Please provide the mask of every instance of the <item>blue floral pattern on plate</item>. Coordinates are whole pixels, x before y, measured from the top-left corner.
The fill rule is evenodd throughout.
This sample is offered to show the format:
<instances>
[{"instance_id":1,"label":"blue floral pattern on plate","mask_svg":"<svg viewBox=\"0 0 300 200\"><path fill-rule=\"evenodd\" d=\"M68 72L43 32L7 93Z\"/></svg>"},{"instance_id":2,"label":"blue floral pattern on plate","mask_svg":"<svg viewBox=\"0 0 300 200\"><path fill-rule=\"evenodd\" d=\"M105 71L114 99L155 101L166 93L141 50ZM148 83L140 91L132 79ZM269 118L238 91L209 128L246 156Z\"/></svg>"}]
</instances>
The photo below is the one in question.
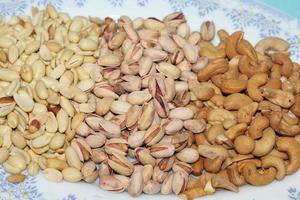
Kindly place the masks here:
<instances>
[{"instance_id":1,"label":"blue floral pattern on plate","mask_svg":"<svg viewBox=\"0 0 300 200\"><path fill-rule=\"evenodd\" d=\"M138 0L107 0L100 3L99 10L108 8L112 10L116 9L125 8L125 5L130 4L130 9L152 9L155 3L161 4L161 8L169 12L177 10L185 12L188 14L196 12L198 19L204 18L209 19L213 16L222 16L222 20L226 21L226 28L230 27L234 30L238 29L243 30L254 29L259 38L272 35L277 35L285 38L290 44L290 52L294 59L300 61L300 22L289 16L272 9L264 5L259 4L254 0L224 0L220 1L216 0L166 0L162 1ZM84 9L89 6L94 8L99 1L93 0L72 0L68 1L62 0L0 0L0 15L7 17L14 15L21 15L28 12L32 4L43 9L49 2L59 10L66 11L76 9ZM7 173L0 167L0 200L44 200L48 199L40 187L40 183L37 177L27 177L24 182L17 184L8 183L6 180ZM287 191L285 195L286 199L291 200L300 200L300 189L298 183L297 187L293 186L283 189ZM57 200L79 200L84 199L76 190L71 192L62 191ZM97 194L90 194L93 196L85 199L105 199L105 197ZM250 199L259 199L250 197ZM155 11L153 15L155 16Z\"/></svg>"}]
</instances>

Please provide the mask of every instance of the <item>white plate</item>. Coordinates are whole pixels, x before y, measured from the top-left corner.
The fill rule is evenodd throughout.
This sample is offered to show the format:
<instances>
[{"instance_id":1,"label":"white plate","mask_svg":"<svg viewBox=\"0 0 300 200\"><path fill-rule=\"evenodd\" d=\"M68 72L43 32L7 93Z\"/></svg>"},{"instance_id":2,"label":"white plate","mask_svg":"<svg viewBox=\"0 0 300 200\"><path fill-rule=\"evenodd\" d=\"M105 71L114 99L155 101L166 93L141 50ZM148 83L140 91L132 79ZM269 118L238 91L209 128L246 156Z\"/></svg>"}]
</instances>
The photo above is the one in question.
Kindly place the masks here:
<instances>
[{"instance_id":1,"label":"white plate","mask_svg":"<svg viewBox=\"0 0 300 200\"><path fill-rule=\"evenodd\" d=\"M291 43L290 51L294 59L300 61L300 24L297 20L258 3L252 0L225 0L221 1L213 0L167 0L163 1L155 0L109 0L105 1L87 0L0 0L0 14L8 17L12 15L29 14L30 6L35 5L42 8L51 3L56 6L58 10L70 13L72 16L79 15L86 15L103 17L108 16L117 17L121 15L127 15L131 17L136 17L140 16L145 17L153 16L160 18L169 13L175 10L182 10L185 14L192 29L199 30L199 26L203 20L214 20L217 28L223 28L231 32L238 29L246 31L245 37L252 42L256 42L260 38L264 36L274 35L282 37ZM0 168L0 200L78 200L133 199L125 193L119 194L115 194L101 190L97 184L90 184L80 183L72 184L64 182L62 183L54 183L46 181L41 175L34 177L28 177L23 183L17 184L13 184L5 182L6 173ZM226 191L219 191L215 195L201 198L204 200L219 200L223 199L240 200L263 200L267 199L280 200L300 200L300 172L290 176L279 182L275 181L270 185L263 187L244 186L240 188L240 192L237 194ZM142 195L138 199L158 199L165 200L176 199L176 196L156 196Z\"/></svg>"}]
</instances>

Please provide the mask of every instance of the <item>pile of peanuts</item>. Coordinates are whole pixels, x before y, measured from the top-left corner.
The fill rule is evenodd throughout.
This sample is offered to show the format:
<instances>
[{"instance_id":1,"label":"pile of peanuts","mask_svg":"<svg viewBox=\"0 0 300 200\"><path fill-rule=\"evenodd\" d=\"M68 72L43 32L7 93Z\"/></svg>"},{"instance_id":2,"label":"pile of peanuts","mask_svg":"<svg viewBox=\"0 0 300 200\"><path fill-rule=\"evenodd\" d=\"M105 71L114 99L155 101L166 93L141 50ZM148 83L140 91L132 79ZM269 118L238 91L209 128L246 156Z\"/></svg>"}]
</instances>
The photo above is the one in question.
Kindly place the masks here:
<instances>
[{"instance_id":1,"label":"pile of peanuts","mask_svg":"<svg viewBox=\"0 0 300 200\"><path fill-rule=\"evenodd\" d=\"M300 65L291 61L288 51L289 45L285 40L275 37L268 37L261 40L254 46L243 37L244 33L240 31L229 34L224 30L216 31L220 42L216 45L211 42L215 36L215 27L212 21L203 22L199 31L191 31L182 12L175 12L160 20L155 18L140 18L132 19L124 15L115 21L109 17L103 19L78 16L72 18L66 13L58 13L52 5L48 5L45 10L32 9L32 16L13 16L10 20L0 19L0 163L9 174L7 181L17 183L42 171L46 179L56 182L62 181L94 183L99 177L99 184L102 189L115 192L127 191L132 197L142 194L175 194L184 199L191 200L198 197L215 193L219 189L226 189L238 193L238 187L248 183L257 186L265 185L295 173L300 168Z\"/></svg>"}]
</instances>

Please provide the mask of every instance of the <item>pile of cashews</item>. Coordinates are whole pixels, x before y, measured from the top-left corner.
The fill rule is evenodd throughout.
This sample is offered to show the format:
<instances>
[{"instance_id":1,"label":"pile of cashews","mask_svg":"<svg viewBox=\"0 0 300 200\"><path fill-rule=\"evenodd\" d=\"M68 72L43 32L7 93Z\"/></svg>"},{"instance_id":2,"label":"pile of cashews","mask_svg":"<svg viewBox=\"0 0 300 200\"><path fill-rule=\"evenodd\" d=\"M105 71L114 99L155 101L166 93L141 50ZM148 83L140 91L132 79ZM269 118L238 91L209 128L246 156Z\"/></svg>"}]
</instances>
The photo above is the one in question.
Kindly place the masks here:
<instances>
[{"instance_id":1,"label":"pile of cashews","mask_svg":"<svg viewBox=\"0 0 300 200\"><path fill-rule=\"evenodd\" d=\"M202 174L199 180L194 182L181 196L184 199L190 199L214 193L217 186L237 192L238 188L233 187L228 183L232 183L236 186L241 186L247 183L256 186L266 185L275 180L282 180L285 176L295 173L300 167L300 78L300 65L292 61L288 52L289 42L277 37L268 37L261 40L254 46L243 37L244 33L240 31L229 34L223 30L219 30L218 35L221 42L215 46L209 41L202 41L198 42L200 56L209 58L208 64L199 70L197 76L199 82L199 91L200 95L196 95L199 100L193 102L197 107L197 119L206 119L207 127L205 132L194 135L198 150L202 158ZM223 185L214 183L215 175L223 178ZM205 85L202 89L200 85Z\"/></svg>"}]
</instances>

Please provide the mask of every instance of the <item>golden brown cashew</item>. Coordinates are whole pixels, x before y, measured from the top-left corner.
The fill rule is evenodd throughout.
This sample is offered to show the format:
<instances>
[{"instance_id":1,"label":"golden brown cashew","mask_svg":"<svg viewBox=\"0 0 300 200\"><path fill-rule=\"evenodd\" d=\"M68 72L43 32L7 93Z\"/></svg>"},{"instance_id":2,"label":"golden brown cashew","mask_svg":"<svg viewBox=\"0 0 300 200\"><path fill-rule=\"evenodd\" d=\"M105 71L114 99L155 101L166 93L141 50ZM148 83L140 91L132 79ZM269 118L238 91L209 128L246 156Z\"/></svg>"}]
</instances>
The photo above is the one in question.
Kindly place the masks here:
<instances>
[{"instance_id":1,"label":"golden brown cashew","mask_svg":"<svg viewBox=\"0 0 300 200\"><path fill-rule=\"evenodd\" d=\"M252 121L248 129L248 132L249 136L253 138L253 139L257 139L261 137L265 128L269 127L269 119L267 117L263 116L256 116Z\"/></svg>"},{"instance_id":2,"label":"golden brown cashew","mask_svg":"<svg viewBox=\"0 0 300 200\"><path fill-rule=\"evenodd\" d=\"M242 174L244 177L247 183L251 184L252 185L259 186L266 185L272 182L274 179L276 175L276 169L272 167L270 167L270 168L258 171L257 167L260 167L254 164L256 163L250 162L249 161L242 169Z\"/></svg>"},{"instance_id":3,"label":"golden brown cashew","mask_svg":"<svg viewBox=\"0 0 300 200\"><path fill-rule=\"evenodd\" d=\"M234 114L227 110L221 108L217 108L210 111L207 116L207 120L210 124L214 125L215 124L221 124L226 120L236 120Z\"/></svg>"},{"instance_id":4,"label":"golden brown cashew","mask_svg":"<svg viewBox=\"0 0 300 200\"><path fill-rule=\"evenodd\" d=\"M295 95L295 103L294 104L291 108L291 112L292 112L298 117L300 117L300 94L296 94L298 95Z\"/></svg>"},{"instance_id":5,"label":"golden brown cashew","mask_svg":"<svg viewBox=\"0 0 300 200\"><path fill-rule=\"evenodd\" d=\"M285 176L286 172L285 165L283 159L280 158L275 156L269 155L268 155L262 158L262 167L264 168L268 168L273 167L275 168L277 172L276 173L276 179L278 180L282 180Z\"/></svg>"},{"instance_id":6,"label":"golden brown cashew","mask_svg":"<svg viewBox=\"0 0 300 200\"><path fill-rule=\"evenodd\" d=\"M249 124L251 122L252 118L253 114L254 115L258 108L258 104L257 102L253 102L249 104L242 107L238 110L237 117L239 123L245 123Z\"/></svg>"},{"instance_id":7,"label":"golden brown cashew","mask_svg":"<svg viewBox=\"0 0 300 200\"><path fill-rule=\"evenodd\" d=\"M238 79L239 75L239 70L238 68L239 60L241 56L239 55L238 55L234 57L229 61L228 65L229 67L228 71L223 74L222 73L222 78L225 79Z\"/></svg>"},{"instance_id":8,"label":"golden brown cashew","mask_svg":"<svg viewBox=\"0 0 300 200\"><path fill-rule=\"evenodd\" d=\"M293 119L292 117L285 113L277 112L272 112L270 115L269 120L270 118L270 125L271 127L282 135L290 136L294 136L300 134L300 125L297 117Z\"/></svg>"},{"instance_id":9,"label":"golden brown cashew","mask_svg":"<svg viewBox=\"0 0 300 200\"><path fill-rule=\"evenodd\" d=\"M272 61L275 63L282 65L280 69L280 70L282 76L290 77L292 73L293 69L293 64L289 56L283 53L275 53L270 57L272 57Z\"/></svg>"},{"instance_id":10,"label":"golden brown cashew","mask_svg":"<svg viewBox=\"0 0 300 200\"><path fill-rule=\"evenodd\" d=\"M261 54L264 55L266 51L271 50L275 50L281 52L286 51L289 47L289 43L286 41L278 37L266 37L258 42L255 47L255 50Z\"/></svg>"},{"instance_id":11,"label":"golden brown cashew","mask_svg":"<svg viewBox=\"0 0 300 200\"><path fill-rule=\"evenodd\" d=\"M259 106L258 110L260 110L263 114L268 116L267 112L268 113L269 113L270 115L271 111L281 112L282 108L281 107L270 102L270 101L265 100L259 103Z\"/></svg>"},{"instance_id":12,"label":"golden brown cashew","mask_svg":"<svg viewBox=\"0 0 300 200\"><path fill-rule=\"evenodd\" d=\"M275 144L276 135L273 129L272 128L268 128L263 131L263 135L261 139L255 141L255 147L252 153L254 156L261 157L269 153L273 148Z\"/></svg>"},{"instance_id":13,"label":"golden brown cashew","mask_svg":"<svg viewBox=\"0 0 300 200\"><path fill-rule=\"evenodd\" d=\"M226 42L228 41L229 35L224 29L221 29L217 31L217 34L220 39L220 41L227 43Z\"/></svg>"},{"instance_id":14,"label":"golden brown cashew","mask_svg":"<svg viewBox=\"0 0 300 200\"><path fill-rule=\"evenodd\" d=\"M279 137L276 142L277 149L280 151L286 152L288 154L289 158L289 163L286 167L286 171L287 175L293 174L295 172L300 168L300 145L294 138L290 137Z\"/></svg>"},{"instance_id":15,"label":"golden brown cashew","mask_svg":"<svg viewBox=\"0 0 300 200\"><path fill-rule=\"evenodd\" d=\"M223 58L226 56L225 49L221 47L217 47L212 44L211 42L205 41L200 41L198 45L199 45L200 48L199 53L200 56L206 57L210 59Z\"/></svg>"},{"instance_id":16,"label":"golden brown cashew","mask_svg":"<svg viewBox=\"0 0 300 200\"><path fill-rule=\"evenodd\" d=\"M244 134L244 133L247 129L247 124L245 123L242 123L238 124L232 127L226 131L226 133L227 137L231 140L233 140L240 135Z\"/></svg>"},{"instance_id":17,"label":"golden brown cashew","mask_svg":"<svg viewBox=\"0 0 300 200\"><path fill-rule=\"evenodd\" d=\"M229 95L225 97L223 105L226 110L239 110L240 108L253 102L247 95L239 93L236 93Z\"/></svg>"},{"instance_id":18,"label":"golden brown cashew","mask_svg":"<svg viewBox=\"0 0 300 200\"><path fill-rule=\"evenodd\" d=\"M259 63L261 64L251 62L251 60L246 56L242 56L239 61L239 68L240 72L250 77L257 73L264 73L268 71L268 66L262 63Z\"/></svg>"},{"instance_id":19,"label":"golden brown cashew","mask_svg":"<svg viewBox=\"0 0 300 200\"><path fill-rule=\"evenodd\" d=\"M272 113L271 111L269 118L270 126L275 130L277 130L280 124L282 117L282 113L277 111L273 111Z\"/></svg>"},{"instance_id":20,"label":"golden brown cashew","mask_svg":"<svg viewBox=\"0 0 300 200\"><path fill-rule=\"evenodd\" d=\"M280 79L275 78L272 78L268 79L267 83L263 86L261 87L264 88L279 89L281 89L282 81L281 83Z\"/></svg>"},{"instance_id":21,"label":"golden brown cashew","mask_svg":"<svg viewBox=\"0 0 300 200\"><path fill-rule=\"evenodd\" d=\"M232 165L228 167L226 171L230 181L234 184L238 186L241 186L245 184L246 182L244 178L239 172L237 166L236 162L235 164L234 162Z\"/></svg>"},{"instance_id":22,"label":"golden brown cashew","mask_svg":"<svg viewBox=\"0 0 300 200\"><path fill-rule=\"evenodd\" d=\"M271 102L284 108L288 108L292 106L294 104L295 100L294 95L291 93L286 91L278 90L280 89L263 88L262 90L261 88L262 94L262 96L269 100Z\"/></svg>"},{"instance_id":23,"label":"golden brown cashew","mask_svg":"<svg viewBox=\"0 0 300 200\"><path fill-rule=\"evenodd\" d=\"M237 79L223 79L220 87L223 93L227 94L231 94L240 92L246 89L247 88L247 84L248 80L247 76L242 75Z\"/></svg>"},{"instance_id":24,"label":"golden brown cashew","mask_svg":"<svg viewBox=\"0 0 300 200\"><path fill-rule=\"evenodd\" d=\"M216 144L216 139L218 135L221 135L225 133L225 131L222 125L223 124L218 124L211 126L205 133L206 139L212 144Z\"/></svg>"},{"instance_id":25,"label":"golden brown cashew","mask_svg":"<svg viewBox=\"0 0 300 200\"><path fill-rule=\"evenodd\" d=\"M208 100L212 97L215 93L213 88L203 84L202 83L197 81L197 80L190 79L188 82L188 85L190 90L198 99L203 101Z\"/></svg>"},{"instance_id":26,"label":"golden brown cashew","mask_svg":"<svg viewBox=\"0 0 300 200\"><path fill-rule=\"evenodd\" d=\"M263 98L260 90L259 87L267 83L268 77L269 76L265 73L258 73L254 75L249 79L247 87L247 92L250 98L255 101L259 102L263 100Z\"/></svg>"},{"instance_id":27,"label":"golden brown cashew","mask_svg":"<svg viewBox=\"0 0 300 200\"><path fill-rule=\"evenodd\" d=\"M225 59L221 58L220 59L216 59L209 62L208 65L201 69L198 73L198 80L201 81L205 81L209 80L212 76L217 74L224 73L228 70L228 63Z\"/></svg>"},{"instance_id":28,"label":"golden brown cashew","mask_svg":"<svg viewBox=\"0 0 300 200\"><path fill-rule=\"evenodd\" d=\"M224 157L220 156L218 157L217 157L213 159L205 158L204 161L204 169L209 172L214 173L218 173L221 169L222 164L225 159Z\"/></svg>"},{"instance_id":29,"label":"golden brown cashew","mask_svg":"<svg viewBox=\"0 0 300 200\"><path fill-rule=\"evenodd\" d=\"M218 107L222 107L223 106L225 97L221 94L216 94L209 100L212 102Z\"/></svg>"},{"instance_id":30,"label":"golden brown cashew","mask_svg":"<svg viewBox=\"0 0 300 200\"><path fill-rule=\"evenodd\" d=\"M281 135L290 136L295 136L299 134L300 134L300 124L291 124L287 123L283 118L280 122L279 126L278 128Z\"/></svg>"},{"instance_id":31,"label":"golden brown cashew","mask_svg":"<svg viewBox=\"0 0 300 200\"><path fill-rule=\"evenodd\" d=\"M238 42L236 50L239 54L248 56L250 59L251 60L256 63L258 62L258 58L255 50L252 45L248 40L242 39Z\"/></svg>"},{"instance_id":32,"label":"golden brown cashew","mask_svg":"<svg viewBox=\"0 0 300 200\"><path fill-rule=\"evenodd\" d=\"M287 160L288 158L288 154L284 152L281 152L276 149L272 149L272 151L268 154L267 155L278 157L284 160Z\"/></svg>"},{"instance_id":33,"label":"golden brown cashew","mask_svg":"<svg viewBox=\"0 0 300 200\"><path fill-rule=\"evenodd\" d=\"M219 174L215 175L213 175L212 178L212 186L216 188L221 188L229 190L233 192L238 192L239 190L239 188L237 187L228 180L228 177L223 177ZM227 175L226 173L225 176Z\"/></svg>"},{"instance_id":34,"label":"golden brown cashew","mask_svg":"<svg viewBox=\"0 0 300 200\"><path fill-rule=\"evenodd\" d=\"M238 53L236 49L238 42L243 38L244 32L240 31L237 31L235 32L230 35L226 44L226 48L225 50L227 57L231 58L230 59L237 55L238 55Z\"/></svg>"},{"instance_id":35,"label":"golden brown cashew","mask_svg":"<svg viewBox=\"0 0 300 200\"><path fill-rule=\"evenodd\" d=\"M251 153L254 150L255 146L255 141L250 137L245 135L241 135L237 137L234 141L234 146L235 150L240 154L244 154L243 155Z\"/></svg>"}]
</instances>

